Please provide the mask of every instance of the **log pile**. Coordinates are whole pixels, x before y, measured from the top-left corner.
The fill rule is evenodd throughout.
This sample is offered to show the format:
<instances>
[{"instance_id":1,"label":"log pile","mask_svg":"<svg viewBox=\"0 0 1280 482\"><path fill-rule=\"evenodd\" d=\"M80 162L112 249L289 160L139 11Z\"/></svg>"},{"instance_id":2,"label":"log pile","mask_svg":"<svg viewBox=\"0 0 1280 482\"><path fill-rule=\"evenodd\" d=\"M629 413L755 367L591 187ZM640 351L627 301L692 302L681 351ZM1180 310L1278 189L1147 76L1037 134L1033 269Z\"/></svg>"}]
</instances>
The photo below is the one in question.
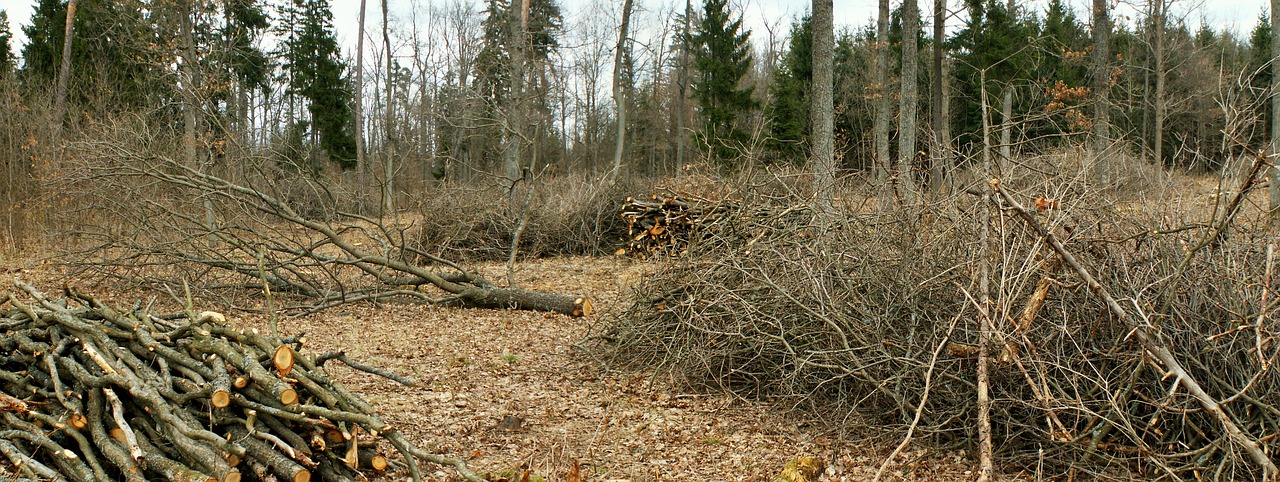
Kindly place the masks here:
<instances>
[{"instance_id":1,"label":"log pile","mask_svg":"<svg viewBox=\"0 0 1280 482\"><path fill-rule=\"evenodd\" d=\"M615 254L644 259L652 257L684 255L695 232L712 227L732 211L734 203L712 201L694 196L684 196L668 191L651 195L648 199L628 197L620 209L620 216L628 223L628 242Z\"/></svg>"},{"instance_id":2,"label":"log pile","mask_svg":"<svg viewBox=\"0 0 1280 482\"><path fill-rule=\"evenodd\" d=\"M348 360L342 353L311 356L299 352L301 341L230 328L216 311L156 316L139 309L117 310L69 288L64 299L50 300L30 285L14 282L21 295L0 294L0 454L20 476L37 480L102 481L205 481L274 480L301 482L312 480L356 480L359 472L380 472L388 469L388 458L379 448L390 447L399 452L415 480L423 480L418 461L453 466L465 480L480 480L460 461L426 453L409 444L396 429L380 420L368 403L329 378L322 367L325 361L338 360L366 372L396 378L393 374Z\"/></svg>"}]
</instances>

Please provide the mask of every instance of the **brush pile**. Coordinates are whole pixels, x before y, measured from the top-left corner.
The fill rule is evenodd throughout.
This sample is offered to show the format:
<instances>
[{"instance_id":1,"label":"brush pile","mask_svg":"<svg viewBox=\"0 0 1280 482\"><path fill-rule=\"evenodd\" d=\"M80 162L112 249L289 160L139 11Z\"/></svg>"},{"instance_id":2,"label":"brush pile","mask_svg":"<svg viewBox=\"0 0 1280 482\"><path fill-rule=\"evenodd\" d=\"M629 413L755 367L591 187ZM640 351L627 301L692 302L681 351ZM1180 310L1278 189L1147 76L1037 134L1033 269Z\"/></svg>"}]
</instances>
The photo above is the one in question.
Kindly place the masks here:
<instances>
[{"instance_id":1,"label":"brush pile","mask_svg":"<svg viewBox=\"0 0 1280 482\"><path fill-rule=\"evenodd\" d=\"M751 243L774 232L772 228L775 224L795 221L806 222L811 214L808 205L801 203L790 205L745 205L743 200L726 199L718 201L690 194L680 194L670 191L663 191L646 199L628 197L619 210L619 216L627 222L628 236L626 244L615 253L641 259L684 255L688 253L691 244L706 242L720 243L728 241L732 244Z\"/></svg>"},{"instance_id":2,"label":"brush pile","mask_svg":"<svg viewBox=\"0 0 1280 482\"><path fill-rule=\"evenodd\" d=\"M422 480L417 461L454 466L463 478L480 481L461 462L426 453L410 445L394 427L382 422L367 402L330 379L323 369L325 361L337 359L357 369L408 383L407 379L349 360L341 353L310 356L299 352L301 341L232 329L221 314L209 312L155 316L140 309L118 310L68 288L65 299L51 300L24 282L14 283L24 295L0 296L0 453L24 478L81 481L204 481L275 480L303 482L313 479L340 481L358 479L358 471L381 472L390 464L382 449L395 448L415 479Z\"/></svg>"}]
</instances>

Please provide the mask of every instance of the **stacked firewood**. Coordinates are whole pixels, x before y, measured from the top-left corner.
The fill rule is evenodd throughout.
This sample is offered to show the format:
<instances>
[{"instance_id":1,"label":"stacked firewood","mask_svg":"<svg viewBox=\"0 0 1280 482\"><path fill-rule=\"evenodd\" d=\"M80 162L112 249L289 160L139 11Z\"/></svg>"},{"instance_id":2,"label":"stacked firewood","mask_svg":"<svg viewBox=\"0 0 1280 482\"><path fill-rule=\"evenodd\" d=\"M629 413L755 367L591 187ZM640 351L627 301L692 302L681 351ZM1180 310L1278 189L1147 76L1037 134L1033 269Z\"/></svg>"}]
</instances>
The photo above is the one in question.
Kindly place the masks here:
<instances>
[{"instance_id":1,"label":"stacked firewood","mask_svg":"<svg viewBox=\"0 0 1280 482\"><path fill-rule=\"evenodd\" d=\"M0 453L17 475L28 478L79 481L153 480L234 482L241 480L354 480L360 471L380 472L388 468L388 460L378 448L389 446L401 453L415 479L422 479L417 461L454 465L465 479L479 480L459 461L429 454L410 445L396 429L379 420L368 403L335 382L323 371L324 362L336 359L362 371L409 382L392 374L349 360L342 352L311 357L299 352L301 341L230 328L216 311L155 316L140 309L118 310L69 288L64 299L51 300L29 285L15 281L22 295L0 295Z\"/></svg>"},{"instance_id":2,"label":"stacked firewood","mask_svg":"<svg viewBox=\"0 0 1280 482\"><path fill-rule=\"evenodd\" d=\"M626 245L618 250L617 255L626 255L643 259L656 256L667 256L683 254L696 232L710 228L730 213L735 203L713 201L693 196L683 196L667 191L643 199L628 197L620 209L620 215L628 224L629 237Z\"/></svg>"}]
</instances>

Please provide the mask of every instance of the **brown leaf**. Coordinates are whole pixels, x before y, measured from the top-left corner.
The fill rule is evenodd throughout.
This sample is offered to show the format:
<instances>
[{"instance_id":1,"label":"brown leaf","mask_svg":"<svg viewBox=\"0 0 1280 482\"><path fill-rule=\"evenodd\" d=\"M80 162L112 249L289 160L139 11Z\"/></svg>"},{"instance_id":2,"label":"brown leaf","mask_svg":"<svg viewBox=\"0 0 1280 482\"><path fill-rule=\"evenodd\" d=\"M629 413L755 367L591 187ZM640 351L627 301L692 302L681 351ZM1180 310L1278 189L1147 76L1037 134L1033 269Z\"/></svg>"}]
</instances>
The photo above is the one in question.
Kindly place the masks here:
<instances>
[{"instance_id":1,"label":"brown leaf","mask_svg":"<svg viewBox=\"0 0 1280 482\"><path fill-rule=\"evenodd\" d=\"M581 465L579 461L575 460L569 472L565 477L564 482L585 482L585 478L582 474L581 469Z\"/></svg>"}]
</instances>

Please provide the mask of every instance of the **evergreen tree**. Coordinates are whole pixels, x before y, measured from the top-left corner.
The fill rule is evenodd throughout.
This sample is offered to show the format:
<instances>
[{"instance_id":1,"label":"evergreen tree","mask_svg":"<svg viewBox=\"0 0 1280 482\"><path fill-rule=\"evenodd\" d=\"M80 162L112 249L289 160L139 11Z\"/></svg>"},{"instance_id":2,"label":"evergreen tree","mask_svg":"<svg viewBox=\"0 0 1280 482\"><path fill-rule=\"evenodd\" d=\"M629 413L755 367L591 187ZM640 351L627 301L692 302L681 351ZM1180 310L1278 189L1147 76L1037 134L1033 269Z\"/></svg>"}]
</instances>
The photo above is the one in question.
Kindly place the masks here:
<instances>
[{"instance_id":1,"label":"evergreen tree","mask_svg":"<svg viewBox=\"0 0 1280 482\"><path fill-rule=\"evenodd\" d=\"M752 60L749 41L750 31L742 31L742 18L731 19L726 0L705 0L703 17L690 39L695 74L692 85L694 98L698 100L703 122L703 129L698 136L703 145L709 147L712 158L723 165L742 152L748 137L738 125L738 119L757 106L751 86L740 87L741 81L750 68Z\"/></svg>"},{"instance_id":2,"label":"evergreen tree","mask_svg":"<svg viewBox=\"0 0 1280 482\"><path fill-rule=\"evenodd\" d=\"M952 50L958 53L955 72L957 82L957 100L953 114L953 125L960 136L960 144L978 142L981 129L980 71L985 69L988 82L987 93L993 96L1017 82L1027 80L1029 76L1030 50L1025 48L1028 38L1034 38L1033 26L1008 9L1005 0L970 0L968 4L970 23L952 38ZM997 96L986 99L993 111L992 122L999 122Z\"/></svg>"},{"instance_id":3,"label":"evergreen tree","mask_svg":"<svg viewBox=\"0 0 1280 482\"><path fill-rule=\"evenodd\" d=\"M172 82L166 79L170 52L162 52L156 45L165 45L169 39L163 39L157 34L155 24L147 18L141 3L136 1L92 1L79 4L75 22L75 35L72 53L72 73L69 103L83 105L101 111L120 111L150 105L164 105L163 100L172 96ZM31 25L22 27L29 41L22 49L24 63L21 74L25 82L39 86L53 86L59 73L64 37L67 4L64 0L39 0L31 19Z\"/></svg>"},{"instance_id":4,"label":"evergreen tree","mask_svg":"<svg viewBox=\"0 0 1280 482\"><path fill-rule=\"evenodd\" d=\"M12 70L14 66L14 59L10 44L11 38L11 34L8 24L8 16L6 10L0 10L0 77L7 76Z\"/></svg>"},{"instance_id":5,"label":"evergreen tree","mask_svg":"<svg viewBox=\"0 0 1280 482\"><path fill-rule=\"evenodd\" d=\"M1062 0L1051 0L1046 10L1040 37L1041 44L1044 50L1044 54L1039 63L1039 73L1041 78L1047 80L1050 87L1058 80L1071 87L1086 85L1087 79L1087 72L1083 61L1084 55L1088 48L1090 40L1084 25L1080 23L1072 9Z\"/></svg>"},{"instance_id":6,"label":"evergreen tree","mask_svg":"<svg viewBox=\"0 0 1280 482\"><path fill-rule=\"evenodd\" d=\"M773 78L769 88L772 101L768 109L769 125L769 137L767 145L770 154L769 161L801 163L805 158L805 146L811 129L809 119L810 105L809 92L811 88L813 59L812 44L813 37L811 16L806 16L792 24L789 42L789 47L782 60L780 68Z\"/></svg>"},{"instance_id":7,"label":"evergreen tree","mask_svg":"<svg viewBox=\"0 0 1280 482\"><path fill-rule=\"evenodd\" d=\"M289 73L286 93L306 99L314 139L318 138L318 146L327 151L330 159L347 169L355 167L355 141L348 124L351 119L352 87L344 75L345 66L339 57L339 49L333 31L332 14L326 0L294 0L287 15L293 22L284 26L289 34L282 45L283 66ZM320 166L312 165L312 169L317 171Z\"/></svg>"}]
</instances>

